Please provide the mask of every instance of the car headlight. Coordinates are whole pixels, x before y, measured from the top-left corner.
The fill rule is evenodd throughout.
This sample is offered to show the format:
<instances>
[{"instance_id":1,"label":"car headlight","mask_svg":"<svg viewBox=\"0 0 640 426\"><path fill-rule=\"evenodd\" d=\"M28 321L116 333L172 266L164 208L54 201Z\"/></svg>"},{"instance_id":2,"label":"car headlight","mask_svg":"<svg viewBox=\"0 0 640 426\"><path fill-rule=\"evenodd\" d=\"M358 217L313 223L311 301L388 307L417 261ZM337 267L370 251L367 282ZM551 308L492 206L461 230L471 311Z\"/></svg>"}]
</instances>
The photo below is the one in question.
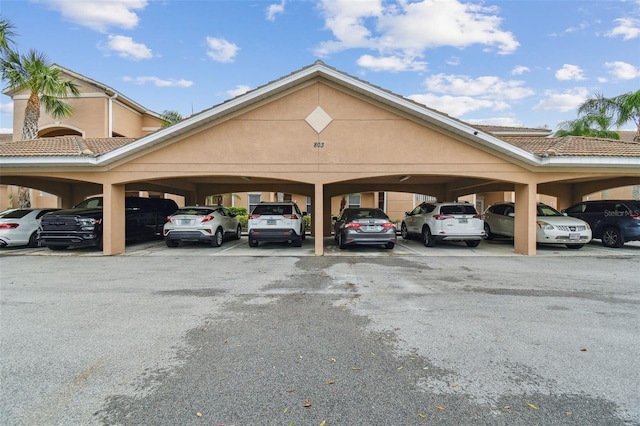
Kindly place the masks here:
<instances>
[{"instance_id":1,"label":"car headlight","mask_svg":"<svg viewBox=\"0 0 640 426\"><path fill-rule=\"evenodd\" d=\"M546 222L542 221L537 221L537 226L542 229L545 230L553 230L554 228L554 226Z\"/></svg>"},{"instance_id":2,"label":"car headlight","mask_svg":"<svg viewBox=\"0 0 640 426\"><path fill-rule=\"evenodd\" d=\"M92 230L94 229L97 222L94 218L79 218L79 224L82 230Z\"/></svg>"}]
</instances>

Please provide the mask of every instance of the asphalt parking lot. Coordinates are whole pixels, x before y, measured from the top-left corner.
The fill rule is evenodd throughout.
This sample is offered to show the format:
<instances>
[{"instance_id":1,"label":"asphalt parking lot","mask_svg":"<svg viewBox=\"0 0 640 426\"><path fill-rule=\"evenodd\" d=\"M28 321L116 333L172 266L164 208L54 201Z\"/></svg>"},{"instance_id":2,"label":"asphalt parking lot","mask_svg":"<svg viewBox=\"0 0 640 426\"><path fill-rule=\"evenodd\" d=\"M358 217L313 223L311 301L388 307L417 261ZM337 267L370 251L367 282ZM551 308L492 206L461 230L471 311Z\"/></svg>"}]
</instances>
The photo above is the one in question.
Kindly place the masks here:
<instances>
[{"instance_id":1,"label":"asphalt parking lot","mask_svg":"<svg viewBox=\"0 0 640 426\"><path fill-rule=\"evenodd\" d=\"M125 253L119 256L173 256L177 254L184 255L228 256L315 256L313 237L307 236L302 247L297 248L285 243L262 243L256 248L249 247L246 234L239 240L226 240L221 247L212 247L208 244L184 242L177 248L168 248L162 240L135 242L127 245ZM493 256L523 256L514 252L512 239L485 240L476 248L470 248L460 242L441 242L435 247L427 248L418 239L404 240L400 236L394 249L388 250L381 246L353 246L341 251L332 237L324 237L325 256L433 256L460 257ZM568 249L563 245L538 245L536 256L640 256L640 241L627 242L621 249L604 248L599 240L594 240L579 250ZM65 251L52 251L42 247L36 248L10 248L0 249L0 256L27 255L68 256L102 256L101 252L94 248L72 248Z\"/></svg>"},{"instance_id":2,"label":"asphalt parking lot","mask_svg":"<svg viewBox=\"0 0 640 426\"><path fill-rule=\"evenodd\" d=\"M540 248L536 257L515 255L510 241L483 242L477 250L451 243L427 249L417 241L401 242L392 250L367 247L341 251L328 240L326 256L314 256L312 238L300 249L274 243L250 249L245 238L215 248L194 244L170 250L158 241L130 245L124 255L106 257L90 249L51 252L45 248L0 251L0 387L0 419L8 425L387 425L640 425L640 289L637 276L640 263L640 245L608 250L596 242L582 249Z\"/></svg>"}]
</instances>

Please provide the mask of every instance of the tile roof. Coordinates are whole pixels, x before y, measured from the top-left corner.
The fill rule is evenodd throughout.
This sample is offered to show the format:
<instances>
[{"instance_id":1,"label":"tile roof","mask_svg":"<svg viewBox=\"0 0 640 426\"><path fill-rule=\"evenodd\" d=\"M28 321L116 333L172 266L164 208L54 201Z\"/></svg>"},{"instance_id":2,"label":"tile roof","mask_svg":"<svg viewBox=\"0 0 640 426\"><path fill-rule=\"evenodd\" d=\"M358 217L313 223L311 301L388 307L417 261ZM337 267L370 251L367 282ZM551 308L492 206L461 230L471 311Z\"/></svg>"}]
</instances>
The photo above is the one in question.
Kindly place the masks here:
<instances>
[{"instance_id":1,"label":"tile roof","mask_svg":"<svg viewBox=\"0 0 640 426\"><path fill-rule=\"evenodd\" d=\"M503 141L541 157L558 156L577 156L640 157L640 142L606 139L570 136L559 138L529 137L501 137ZM26 157L37 156L53 157L80 156L97 157L134 142L135 138L84 138L77 136L43 138L25 141L10 141L0 143L0 157Z\"/></svg>"},{"instance_id":2,"label":"tile roof","mask_svg":"<svg viewBox=\"0 0 640 426\"><path fill-rule=\"evenodd\" d=\"M0 157L58 156L84 156L95 157L109 152L126 145L136 140L132 138L84 138L76 136L44 138L31 140L0 143Z\"/></svg>"},{"instance_id":3,"label":"tile roof","mask_svg":"<svg viewBox=\"0 0 640 426\"><path fill-rule=\"evenodd\" d=\"M541 157L562 156L595 156L618 157L640 157L640 142L573 136L560 137L550 138L504 137L503 140L511 144Z\"/></svg>"}]
</instances>

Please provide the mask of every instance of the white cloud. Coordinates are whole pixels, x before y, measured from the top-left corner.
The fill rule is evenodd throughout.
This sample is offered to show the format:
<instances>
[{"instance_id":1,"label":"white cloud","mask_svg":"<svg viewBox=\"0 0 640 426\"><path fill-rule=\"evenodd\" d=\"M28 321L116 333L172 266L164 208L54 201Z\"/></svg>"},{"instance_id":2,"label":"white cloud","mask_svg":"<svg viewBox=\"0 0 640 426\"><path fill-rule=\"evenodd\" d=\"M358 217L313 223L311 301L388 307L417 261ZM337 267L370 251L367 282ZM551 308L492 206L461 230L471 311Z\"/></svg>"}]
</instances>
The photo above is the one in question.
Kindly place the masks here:
<instances>
[{"instance_id":1,"label":"white cloud","mask_svg":"<svg viewBox=\"0 0 640 426\"><path fill-rule=\"evenodd\" d=\"M126 76L122 79L127 82L131 82L138 85L143 85L149 83L157 87L191 87L194 83L191 81L182 79L178 80L174 79L162 79L154 76L150 76L130 77Z\"/></svg>"},{"instance_id":2,"label":"white cloud","mask_svg":"<svg viewBox=\"0 0 640 426\"><path fill-rule=\"evenodd\" d=\"M13 128L1 128L0 126L0 134L12 134L13 132Z\"/></svg>"},{"instance_id":3,"label":"white cloud","mask_svg":"<svg viewBox=\"0 0 640 426\"><path fill-rule=\"evenodd\" d=\"M425 0L414 2L406 1L390 4L381 1L323 0L320 5L325 21L325 27L333 33L335 39L321 43L314 52L319 56L326 56L336 52L356 48L370 49L379 52L381 57L417 58L423 56L425 50L448 46L462 49L474 45L483 45L496 50L500 54L511 54L520 46L513 34L500 28L502 20L498 15L499 9L478 4L465 3L455 0L446 1L432 0Z\"/></svg>"},{"instance_id":4,"label":"white cloud","mask_svg":"<svg viewBox=\"0 0 640 426\"><path fill-rule=\"evenodd\" d=\"M370 55L363 55L357 60L357 64L362 67L375 71L390 71L394 72L401 71L423 71L427 69L427 63L413 60L413 58L403 58L391 56L385 57L374 57Z\"/></svg>"},{"instance_id":5,"label":"white cloud","mask_svg":"<svg viewBox=\"0 0 640 426\"><path fill-rule=\"evenodd\" d=\"M131 37L115 35L109 35L106 46L99 45L99 48L109 51L113 51L117 53L117 55L123 58L135 60L149 59L153 57L152 51L143 44L134 42Z\"/></svg>"},{"instance_id":6,"label":"white cloud","mask_svg":"<svg viewBox=\"0 0 640 426\"><path fill-rule=\"evenodd\" d=\"M471 124L482 125L502 126L509 127L522 127L525 125L521 121L513 117L489 117L491 118L479 119L465 119L465 121Z\"/></svg>"},{"instance_id":7,"label":"white cloud","mask_svg":"<svg viewBox=\"0 0 640 426\"><path fill-rule=\"evenodd\" d=\"M13 102L8 102L10 103L0 103L0 113L7 114L12 114L14 105Z\"/></svg>"},{"instance_id":8,"label":"white cloud","mask_svg":"<svg viewBox=\"0 0 640 426\"><path fill-rule=\"evenodd\" d=\"M135 11L143 10L148 4L147 0L37 0L42 3L48 4L51 8L60 12L64 18L76 24L87 27L100 32L106 32L108 28L113 27L128 29L134 29L138 24L139 18Z\"/></svg>"},{"instance_id":9,"label":"white cloud","mask_svg":"<svg viewBox=\"0 0 640 426\"><path fill-rule=\"evenodd\" d=\"M552 91L546 91L544 97L539 103L533 107L533 111L555 111L566 112L577 109L579 105L583 103L587 99L589 94L587 88L579 87L563 92L565 93L559 93Z\"/></svg>"},{"instance_id":10,"label":"white cloud","mask_svg":"<svg viewBox=\"0 0 640 426\"><path fill-rule=\"evenodd\" d=\"M272 4L267 7L266 15L266 19L270 21L275 21L276 15L284 13L285 5L285 0L282 0L281 3L277 4Z\"/></svg>"},{"instance_id":11,"label":"white cloud","mask_svg":"<svg viewBox=\"0 0 640 426\"><path fill-rule=\"evenodd\" d=\"M482 109L489 109L493 111L504 111L510 109L509 101L516 101L534 94L534 90L523 86L525 82L514 80L506 81L494 76L484 76L473 78L463 75L454 75L439 74L428 77L425 83L428 94L415 94L408 97L411 99L453 116L458 117L470 112ZM434 93L441 93L441 96Z\"/></svg>"},{"instance_id":12,"label":"white cloud","mask_svg":"<svg viewBox=\"0 0 640 426\"><path fill-rule=\"evenodd\" d=\"M528 67L519 65L515 67L514 68L511 73L513 75L521 75L525 73L525 72L529 72L530 70Z\"/></svg>"},{"instance_id":13,"label":"white cloud","mask_svg":"<svg viewBox=\"0 0 640 426\"><path fill-rule=\"evenodd\" d=\"M428 91L457 95L476 96L488 98L515 100L521 99L535 94L534 90L523 86L524 81L514 80L505 81L495 76L482 76L477 78L473 78L463 75L453 75L437 74L429 77L426 81L426 86Z\"/></svg>"},{"instance_id":14,"label":"white cloud","mask_svg":"<svg viewBox=\"0 0 640 426\"><path fill-rule=\"evenodd\" d=\"M428 93L408 96L409 98L426 106L448 114L455 117L459 117L467 113L481 109L505 110L509 106L503 102L495 102L491 100L478 99L468 96L452 96L448 95L440 96Z\"/></svg>"},{"instance_id":15,"label":"white cloud","mask_svg":"<svg viewBox=\"0 0 640 426\"><path fill-rule=\"evenodd\" d=\"M609 33L605 34L610 37L614 37L621 36L623 40L627 41L628 40L634 39L640 36L640 20L634 18L627 17L614 20L617 24L616 28L615 26Z\"/></svg>"},{"instance_id":16,"label":"white cloud","mask_svg":"<svg viewBox=\"0 0 640 426\"><path fill-rule=\"evenodd\" d=\"M583 74L583 70L579 67L575 65L568 64L564 64L562 68L556 71L555 76L558 80L571 80L575 81L586 80Z\"/></svg>"},{"instance_id":17,"label":"white cloud","mask_svg":"<svg viewBox=\"0 0 640 426\"><path fill-rule=\"evenodd\" d=\"M208 49L207 51L207 55L214 60L218 62L229 63L234 61L235 57L240 49L237 45L226 40L221 38L207 37L206 40Z\"/></svg>"},{"instance_id":18,"label":"white cloud","mask_svg":"<svg viewBox=\"0 0 640 426\"><path fill-rule=\"evenodd\" d=\"M620 61L616 61L614 62L607 62L603 65L609 70L609 74L610 74L619 80L631 80L640 77L640 69L630 64Z\"/></svg>"},{"instance_id":19,"label":"white cloud","mask_svg":"<svg viewBox=\"0 0 640 426\"><path fill-rule=\"evenodd\" d=\"M460 58L456 56L452 56L445 61L445 63L452 66L456 66L460 65L461 61L461 59Z\"/></svg>"},{"instance_id":20,"label":"white cloud","mask_svg":"<svg viewBox=\"0 0 640 426\"><path fill-rule=\"evenodd\" d=\"M238 85L233 89L229 90L225 93L229 96L234 97L239 96L251 90L251 87L247 85Z\"/></svg>"}]
</instances>

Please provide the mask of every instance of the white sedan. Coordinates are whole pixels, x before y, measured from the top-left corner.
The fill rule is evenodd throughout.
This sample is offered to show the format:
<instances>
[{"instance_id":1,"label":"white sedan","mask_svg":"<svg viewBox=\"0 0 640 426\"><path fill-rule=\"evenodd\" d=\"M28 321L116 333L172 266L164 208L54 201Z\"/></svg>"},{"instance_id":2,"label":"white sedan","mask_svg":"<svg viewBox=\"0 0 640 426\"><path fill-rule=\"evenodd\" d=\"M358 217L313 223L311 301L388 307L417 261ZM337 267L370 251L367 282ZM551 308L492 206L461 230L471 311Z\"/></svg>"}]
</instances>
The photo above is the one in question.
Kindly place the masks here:
<instances>
[{"instance_id":1,"label":"white sedan","mask_svg":"<svg viewBox=\"0 0 640 426\"><path fill-rule=\"evenodd\" d=\"M0 247L24 246L33 247L38 247L38 229L40 225L40 219L45 214L60 209L54 208L45 208L41 209L35 208L17 208L0 213Z\"/></svg>"},{"instance_id":2,"label":"white sedan","mask_svg":"<svg viewBox=\"0 0 640 426\"><path fill-rule=\"evenodd\" d=\"M569 248L579 249L592 240L592 232L588 223L579 219L567 216L548 205L539 202L537 206L536 231L536 243L541 244L562 244ZM485 211L484 216L486 239L490 240L497 236L514 237L514 227L515 205L509 201L492 205Z\"/></svg>"}]
</instances>

